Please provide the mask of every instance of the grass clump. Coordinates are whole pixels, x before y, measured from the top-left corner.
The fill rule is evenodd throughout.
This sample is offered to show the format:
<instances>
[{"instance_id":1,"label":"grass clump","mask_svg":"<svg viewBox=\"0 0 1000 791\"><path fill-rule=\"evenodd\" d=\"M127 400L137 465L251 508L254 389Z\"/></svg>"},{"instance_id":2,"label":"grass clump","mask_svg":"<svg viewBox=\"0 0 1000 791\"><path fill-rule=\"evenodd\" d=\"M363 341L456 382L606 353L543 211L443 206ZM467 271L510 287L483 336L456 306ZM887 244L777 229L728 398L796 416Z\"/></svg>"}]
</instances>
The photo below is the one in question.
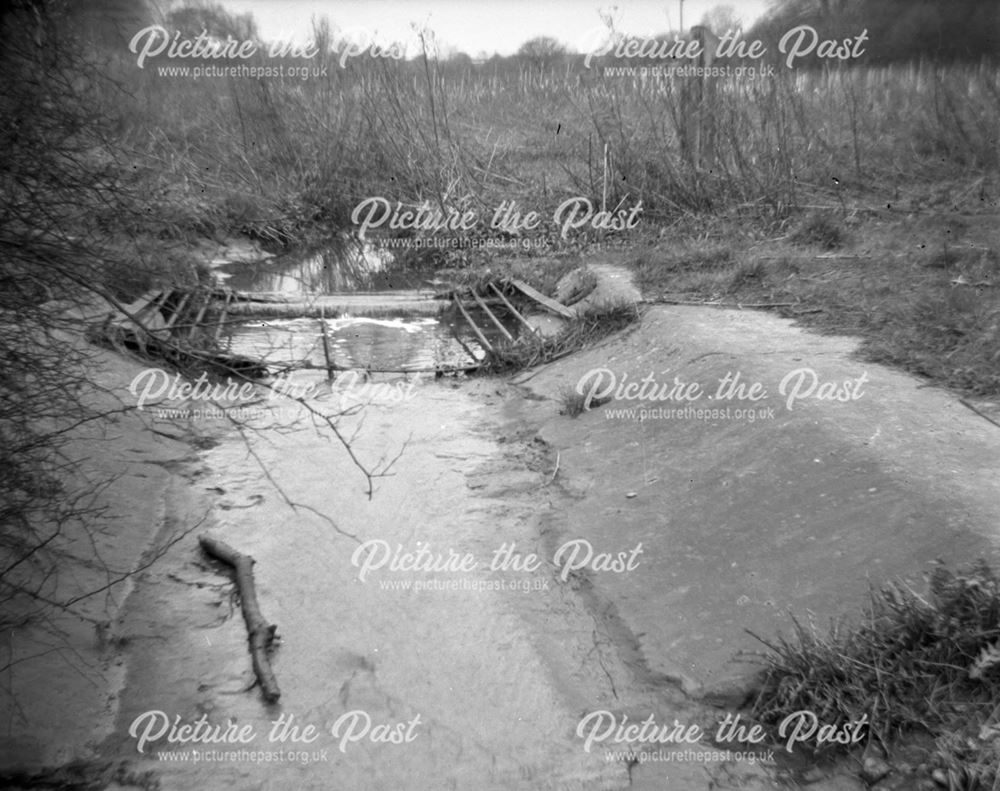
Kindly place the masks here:
<instances>
[{"instance_id":1,"label":"grass clump","mask_svg":"<svg viewBox=\"0 0 1000 791\"><path fill-rule=\"evenodd\" d=\"M1000 326L997 296L988 289L981 290L959 287L951 287L946 290L923 289L891 306L885 313L885 325L877 336L866 345L871 358L878 362L888 362L976 394L993 395L1000 392Z\"/></svg>"},{"instance_id":2,"label":"grass clump","mask_svg":"<svg viewBox=\"0 0 1000 791\"><path fill-rule=\"evenodd\" d=\"M729 244L686 244L674 249L645 252L637 256L630 264L636 283L646 294L692 290L688 285L702 282L706 277L717 273L730 271L734 265L735 257L733 246Z\"/></svg>"},{"instance_id":3,"label":"grass clump","mask_svg":"<svg viewBox=\"0 0 1000 791\"><path fill-rule=\"evenodd\" d=\"M738 265L734 270L730 280L729 289L730 293L736 293L749 286L759 285L763 284L768 273L768 268L763 261L747 261Z\"/></svg>"},{"instance_id":4,"label":"grass clump","mask_svg":"<svg viewBox=\"0 0 1000 791\"><path fill-rule=\"evenodd\" d=\"M767 647L765 679L752 711L760 722L774 726L791 713L805 709L814 712L821 721L842 724L868 714L871 735L887 752L905 734L928 733L937 740L933 764L947 774L956 772L968 782L962 788L990 787L997 779L997 755L1000 751L997 696L1000 685L1000 584L987 563L982 560L952 573L939 561L931 571L927 596L896 582L872 591L868 617L858 626L833 625L827 634L795 620L793 635L769 640L753 635Z\"/></svg>"},{"instance_id":5,"label":"grass clump","mask_svg":"<svg viewBox=\"0 0 1000 791\"><path fill-rule=\"evenodd\" d=\"M845 238L843 230L828 213L818 212L810 212L793 232L790 239L793 243L806 246L815 246L830 250L839 248L844 244Z\"/></svg>"},{"instance_id":6,"label":"grass clump","mask_svg":"<svg viewBox=\"0 0 1000 791\"><path fill-rule=\"evenodd\" d=\"M586 394L579 393L571 387L567 386L562 388L559 395L559 399L562 407L559 413L573 418L577 417L588 409Z\"/></svg>"}]
</instances>

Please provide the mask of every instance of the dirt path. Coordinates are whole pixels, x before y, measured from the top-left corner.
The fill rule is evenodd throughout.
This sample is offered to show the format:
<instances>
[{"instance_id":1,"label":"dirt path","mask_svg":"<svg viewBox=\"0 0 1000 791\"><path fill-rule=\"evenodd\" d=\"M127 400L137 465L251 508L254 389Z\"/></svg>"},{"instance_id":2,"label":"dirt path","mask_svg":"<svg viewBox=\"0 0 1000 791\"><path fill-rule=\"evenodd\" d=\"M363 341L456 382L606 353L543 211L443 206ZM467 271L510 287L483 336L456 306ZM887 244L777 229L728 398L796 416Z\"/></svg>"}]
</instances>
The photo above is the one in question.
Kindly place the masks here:
<instances>
[{"instance_id":1,"label":"dirt path","mask_svg":"<svg viewBox=\"0 0 1000 791\"><path fill-rule=\"evenodd\" d=\"M148 414L123 409L124 387L143 367L106 350L88 349L88 375L95 389L82 397L88 406L109 416L106 420L80 423L70 430L61 451L78 466L66 465L63 496L98 516L86 521L67 520L53 544L61 554L59 574L41 588L41 595L60 602L73 601L72 611L36 608L30 600L12 603L10 615L37 611L38 617L5 633L0 654L3 690L0 700L0 775L21 767L51 767L93 756L94 749L113 729L117 694L125 678L113 624L122 612L136 580L127 573L154 558L157 534L167 539L204 516L191 501L177 472L198 460L191 436L179 425L154 427Z\"/></svg>"}]
</instances>

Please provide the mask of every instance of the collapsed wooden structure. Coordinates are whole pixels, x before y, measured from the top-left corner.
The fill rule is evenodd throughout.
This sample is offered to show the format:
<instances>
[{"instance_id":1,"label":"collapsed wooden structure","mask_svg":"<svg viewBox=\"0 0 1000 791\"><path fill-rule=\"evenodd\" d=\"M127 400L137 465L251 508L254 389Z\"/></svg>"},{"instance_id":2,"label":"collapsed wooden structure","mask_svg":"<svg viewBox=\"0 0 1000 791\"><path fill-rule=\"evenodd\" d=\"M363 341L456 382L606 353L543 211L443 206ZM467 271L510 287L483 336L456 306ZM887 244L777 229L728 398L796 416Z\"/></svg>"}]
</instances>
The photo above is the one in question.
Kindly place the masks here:
<instances>
[{"instance_id":1,"label":"collapsed wooden structure","mask_svg":"<svg viewBox=\"0 0 1000 791\"><path fill-rule=\"evenodd\" d=\"M123 304L115 303L100 325L91 328L90 339L147 356L158 357L180 367L211 367L253 378L267 376L267 370L261 361L220 351L219 344L233 300L233 295L217 289L205 287L184 288L168 287L148 292L134 302Z\"/></svg>"},{"instance_id":2,"label":"collapsed wooden structure","mask_svg":"<svg viewBox=\"0 0 1000 791\"><path fill-rule=\"evenodd\" d=\"M441 373L477 370L495 351L496 338L512 343L519 331L533 334L537 331L526 316L525 304L533 311L545 311L565 319L573 317L573 311L518 279L504 279L438 293L360 292L304 296L265 292L242 292L217 286L171 287L151 291L131 303L117 305L92 332L97 340L147 356L159 357L179 365L202 364L241 374L249 378L262 378L269 375L265 361L223 351L221 342L228 329L254 318L316 318L323 349L325 367L331 375L346 368L337 365L331 352L327 320L347 315L369 317L438 316L453 308L469 328L476 342L461 337L451 324L452 334L468 359L432 369ZM392 373L418 373L408 369ZM514 301L522 301L520 310Z\"/></svg>"}]
</instances>

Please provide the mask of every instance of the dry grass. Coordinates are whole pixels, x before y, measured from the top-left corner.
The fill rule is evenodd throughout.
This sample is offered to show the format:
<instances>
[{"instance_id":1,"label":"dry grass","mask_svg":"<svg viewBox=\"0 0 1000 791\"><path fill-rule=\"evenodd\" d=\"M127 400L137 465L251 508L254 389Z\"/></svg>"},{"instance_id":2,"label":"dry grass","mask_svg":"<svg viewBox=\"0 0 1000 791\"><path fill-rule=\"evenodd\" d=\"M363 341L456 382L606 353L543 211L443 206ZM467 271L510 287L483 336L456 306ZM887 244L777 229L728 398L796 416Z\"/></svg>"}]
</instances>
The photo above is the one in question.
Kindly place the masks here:
<instances>
[{"instance_id":1,"label":"dry grass","mask_svg":"<svg viewBox=\"0 0 1000 791\"><path fill-rule=\"evenodd\" d=\"M309 62L309 68L327 68L326 77L235 81L162 78L122 57L112 71L126 90L110 89L101 97L105 113L120 125L121 172L145 190L147 228L165 237L235 230L275 244L300 242L322 226L349 227L352 207L370 195L489 213L504 199L549 216L568 195L582 195L609 209L643 200L645 223L669 221L683 214L738 210L760 221L786 217L797 205L841 205L855 193L884 184L915 183L997 167L994 131L1000 123L1000 96L995 68L933 65L786 72L770 80L720 79L713 104L694 129L691 86L683 82L612 75L576 64L560 70L531 70L514 62L473 67L441 61L429 49L426 60L407 63L356 59L343 69L330 57ZM708 153L693 144L696 135L711 143ZM828 240L830 227L804 232Z\"/></svg>"},{"instance_id":2,"label":"dry grass","mask_svg":"<svg viewBox=\"0 0 1000 791\"><path fill-rule=\"evenodd\" d=\"M789 714L807 708L823 722L841 724L868 715L871 737L889 752L902 736L924 731L938 740L932 765L960 780L959 789L990 788L997 779L997 758L1000 747L1000 722L996 696L1000 685L1000 589L997 578L984 560L953 573L938 562L931 571L926 596L899 582L871 592L871 604L862 624L834 623L827 632L796 620L792 635L769 640L753 635L770 650L762 657L766 667L766 677L752 712L761 723L776 724Z\"/></svg>"},{"instance_id":3,"label":"dry grass","mask_svg":"<svg viewBox=\"0 0 1000 791\"><path fill-rule=\"evenodd\" d=\"M861 336L863 355L872 361L890 364L968 393L987 396L1000 395L1000 237L985 217L971 227L959 228L953 214L923 213L908 217L887 215L855 222L842 231L843 223L809 216L776 227L774 239L754 238L743 230L720 224L708 238L682 239L636 253L630 263L646 297L727 304L773 305L780 313L821 331ZM834 237L843 241L833 254L828 248Z\"/></svg>"}]
</instances>

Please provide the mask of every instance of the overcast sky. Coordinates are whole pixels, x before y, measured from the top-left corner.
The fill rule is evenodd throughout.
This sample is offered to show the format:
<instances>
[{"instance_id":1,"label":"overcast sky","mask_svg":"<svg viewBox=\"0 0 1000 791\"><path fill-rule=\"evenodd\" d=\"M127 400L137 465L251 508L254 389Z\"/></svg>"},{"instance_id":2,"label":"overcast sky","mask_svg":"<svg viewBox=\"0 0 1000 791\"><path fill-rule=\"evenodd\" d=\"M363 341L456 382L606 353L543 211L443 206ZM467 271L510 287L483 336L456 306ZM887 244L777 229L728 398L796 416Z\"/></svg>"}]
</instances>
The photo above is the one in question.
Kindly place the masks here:
<instances>
[{"instance_id":1,"label":"overcast sky","mask_svg":"<svg viewBox=\"0 0 1000 791\"><path fill-rule=\"evenodd\" d=\"M680 0L620 0L613 2L588 0L222 0L223 5L238 13L252 12L264 39L301 39L308 35L313 17L328 17L333 24L342 29L358 27L374 32L378 40L414 42L412 24L425 25L434 32L445 53L452 46L473 56L483 53L512 54L525 40L542 35L551 36L572 49L580 51L589 31L602 26L600 12L614 11L618 31L644 36L679 28ZM746 28L767 8L767 0L683 0L684 28L700 21L705 12L720 5L730 5Z\"/></svg>"}]
</instances>

